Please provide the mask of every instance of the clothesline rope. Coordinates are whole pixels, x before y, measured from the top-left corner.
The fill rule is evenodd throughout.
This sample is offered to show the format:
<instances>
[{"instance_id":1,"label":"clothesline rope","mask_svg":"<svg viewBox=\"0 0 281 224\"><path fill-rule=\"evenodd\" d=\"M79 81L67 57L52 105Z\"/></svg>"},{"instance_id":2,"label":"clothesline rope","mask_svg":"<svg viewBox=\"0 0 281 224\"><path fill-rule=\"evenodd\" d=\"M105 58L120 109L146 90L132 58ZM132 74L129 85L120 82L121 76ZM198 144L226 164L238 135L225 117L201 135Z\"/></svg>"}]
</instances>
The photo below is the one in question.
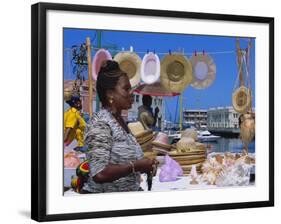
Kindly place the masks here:
<instances>
[{"instance_id":1,"label":"clothesline rope","mask_svg":"<svg viewBox=\"0 0 281 224\"><path fill-rule=\"evenodd\" d=\"M223 51L211 52L201 51L203 52L197 51L196 52L196 54L200 54L207 53L208 55L223 54L232 54L237 52L234 50L230 51ZM181 53L186 56L192 56L195 52L190 52L172 51L172 53ZM127 50L107 49L108 51L115 52L120 52L125 51ZM160 55L164 55L169 54L169 51L165 52L155 52L156 54ZM146 51L132 51L138 54L145 54L148 52ZM94 48L92 47L91 49L96 51L103 48ZM71 48L66 48L63 50L67 51L71 50ZM150 52L154 52L154 49L153 51L148 51Z\"/></svg>"}]
</instances>

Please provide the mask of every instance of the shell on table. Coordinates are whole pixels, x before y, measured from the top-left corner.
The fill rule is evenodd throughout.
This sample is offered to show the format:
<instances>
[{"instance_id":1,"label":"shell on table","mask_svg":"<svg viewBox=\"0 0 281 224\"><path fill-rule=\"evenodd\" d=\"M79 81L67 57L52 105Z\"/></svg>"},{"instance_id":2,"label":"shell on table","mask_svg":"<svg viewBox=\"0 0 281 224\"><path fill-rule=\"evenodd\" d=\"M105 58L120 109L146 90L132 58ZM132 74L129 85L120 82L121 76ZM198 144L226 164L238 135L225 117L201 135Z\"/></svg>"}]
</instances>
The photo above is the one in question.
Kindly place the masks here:
<instances>
[{"instance_id":1,"label":"shell on table","mask_svg":"<svg viewBox=\"0 0 281 224\"><path fill-rule=\"evenodd\" d=\"M77 154L75 153L77 152L69 152L65 154L64 155L64 167L67 168L75 168L80 164L80 160Z\"/></svg>"},{"instance_id":2,"label":"shell on table","mask_svg":"<svg viewBox=\"0 0 281 224\"><path fill-rule=\"evenodd\" d=\"M254 158L247 155L238 156L234 154L230 153L225 153L224 156L220 156L216 155L207 159L203 164L201 169L203 174L202 176L203 180L210 184L215 184L219 186L240 186L249 184L250 172L251 168L254 166L255 162Z\"/></svg>"}]
</instances>

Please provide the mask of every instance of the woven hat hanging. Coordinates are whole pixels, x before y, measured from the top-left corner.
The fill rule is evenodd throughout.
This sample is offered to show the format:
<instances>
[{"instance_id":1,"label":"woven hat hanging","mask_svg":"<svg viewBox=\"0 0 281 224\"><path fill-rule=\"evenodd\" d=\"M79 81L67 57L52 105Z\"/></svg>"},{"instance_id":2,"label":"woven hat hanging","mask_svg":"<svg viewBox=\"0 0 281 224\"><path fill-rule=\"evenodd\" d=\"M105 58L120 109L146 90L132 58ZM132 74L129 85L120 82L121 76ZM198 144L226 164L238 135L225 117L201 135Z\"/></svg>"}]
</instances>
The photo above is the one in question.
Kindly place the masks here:
<instances>
[{"instance_id":1,"label":"woven hat hanging","mask_svg":"<svg viewBox=\"0 0 281 224\"><path fill-rule=\"evenodd\" d=\"M148 84L152 84L157 82L158 80L159 82L160 74L160 62L159 57L154 53L150 52L146 54L145 54L142 61L141 66L141 78L144 83Z\"/></svg>"},{"instance_id":2,"label":"woven hat hanging","mask_svg":"<svg viewBox=\"0 0 281 224\"><path fill-rule=\"evenodd\" d=\"M104 49L99 49L96 53L93 59L92 66L92 76L94 80L97 80L97 77L101 67L102 63L107 60L112 60L112 56L111 56L110 52Z\"/></svg>"},{"instance_id":3,"label":"woven hat hanging","mask_svg":"<svg viewBox=\"0 0 281 224\"><path fill-rule=\"evenodd\" d=\"M241 86L235 90L232 96L232 101L233 107L235 111L242 114L246 113L249 109L251 105L251 90L248 88L244 86Z\"/></svg>"},{"instance_id":4,"label":"woven hat hanging","mask_svg":"<svg viewBox=\"0 0 281 224\"><path fill-rule=\"evenodd\" d=\"M141 58L134 52L129 51L125 51L123 52L119 52L119 53L115 55L114 60L118 62L121 70L125 72L128 76L130 81L131 86L133 87L137 86L140 82L140 76L141 62Z\"/></svg>"},{"instance_id":5,"label":"woven hat hanging","mask_svg":"<svg viewBox=\"0 0 281 224\"><path fill-rule=\"evenodd\" d=\"M216 66L212 57L206 54L207 53L203 53L201 54L197 54L192 56L191 60L193 71L192 76L193 74L193 79L191 85L193 87L197 89L204 89L208 87L212 84L216 77Z\"/></svg>"},{"instance_id":6,"label":"woven hat hanging","mask_svg":"<svg viewBox=\"0 0 281 224\"><path fill-rule=\"evenodd\" d=\"M240 65L236 81L234 87L235 91L234 89L232 96L232 104L235 111L239 113L243 114L251 110L252 102L252 94L250 86L250 80L248 72L248 70L245 57L245 52L243 52L242 57L242 62ZM241 78L240 74L243 74L243 65L244 65L246 76L245 80L243 79L243 75ZM243 80L243 84L238 85L239 78L241 83L241 80Z\"/></svg>"},{"instance_id":7,"label":"woven hat hanging","mask_svg":"<svg viewBox=\"0 0 281 224\"><path fill-rule=\"evenodd\" d=\"M168 54L166 55L165 55L161 62L161 73L160 77L161 83L163 87L172 92L180 93L181 92L192 82L192 65L191 63L184 55L180 54Z\"/></svg>"}]
</instances>

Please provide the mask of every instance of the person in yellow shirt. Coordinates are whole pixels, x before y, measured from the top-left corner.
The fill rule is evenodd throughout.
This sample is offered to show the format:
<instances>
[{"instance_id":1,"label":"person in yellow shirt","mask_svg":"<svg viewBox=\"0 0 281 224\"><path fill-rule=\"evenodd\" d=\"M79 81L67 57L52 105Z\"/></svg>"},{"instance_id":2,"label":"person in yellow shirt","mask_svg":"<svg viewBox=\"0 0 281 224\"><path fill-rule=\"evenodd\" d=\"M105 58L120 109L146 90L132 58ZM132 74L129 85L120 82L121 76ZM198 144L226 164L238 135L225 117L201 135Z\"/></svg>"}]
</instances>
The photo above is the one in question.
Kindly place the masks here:
<instances>
[{"instance_id":1,"label":"person in yellow shirt","mask_svg":"<svg viewBox=\"0 0 281 224\"><path fill-rule=\"evenodd\" d=\"M85 121L81 115L80 111L82 108L82 104L80 98L77 96L72 96L70 100L66 101L66 103L68 103L70 107L67 111L64 112L64 144L67 146L72 143L72 142L75 138L77 142L77 146L73 150L85 152L86 148L84 144L84 131L86 126L86 122Z\"/></svg>"}]
</instances>

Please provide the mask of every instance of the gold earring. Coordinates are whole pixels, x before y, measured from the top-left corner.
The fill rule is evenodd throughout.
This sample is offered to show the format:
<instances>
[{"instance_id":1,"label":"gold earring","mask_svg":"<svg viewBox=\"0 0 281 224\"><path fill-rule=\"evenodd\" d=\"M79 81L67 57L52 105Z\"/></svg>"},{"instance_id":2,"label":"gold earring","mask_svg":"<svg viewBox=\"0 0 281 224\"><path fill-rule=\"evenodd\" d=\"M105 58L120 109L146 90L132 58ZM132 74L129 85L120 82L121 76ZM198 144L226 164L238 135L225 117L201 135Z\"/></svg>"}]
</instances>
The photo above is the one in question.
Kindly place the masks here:
<instances>
[{"instance_id":1,"label":"gold earring","mask_svg":"<svg viewBox=\"0 0 281 224\"><path fill-rule=\"evenodd\" d=\"M109 101L110 104L114 103L113 102L113 98L110 98Z\"/></svg>"}]
</instances>

